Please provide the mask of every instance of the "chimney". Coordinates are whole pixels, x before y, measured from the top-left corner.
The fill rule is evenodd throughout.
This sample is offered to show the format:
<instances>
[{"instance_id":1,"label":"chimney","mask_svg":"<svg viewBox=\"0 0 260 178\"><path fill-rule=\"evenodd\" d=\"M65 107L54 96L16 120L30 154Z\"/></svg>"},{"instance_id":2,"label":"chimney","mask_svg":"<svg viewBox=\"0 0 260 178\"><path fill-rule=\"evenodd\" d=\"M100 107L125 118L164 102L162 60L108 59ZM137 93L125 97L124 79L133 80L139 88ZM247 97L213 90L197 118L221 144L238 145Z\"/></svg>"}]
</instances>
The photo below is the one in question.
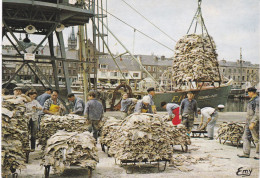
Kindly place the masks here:
<instances>
[{"instance_id":1,"label":"chimney","mask_svg":"<svg viewBox=\"0 0 260 178\"><path fill-rule=\"evenodd\" d=\"M165 56L163 56L165 55L161 56L161 60L165 60Z\"/></svg>"}]
</instances>

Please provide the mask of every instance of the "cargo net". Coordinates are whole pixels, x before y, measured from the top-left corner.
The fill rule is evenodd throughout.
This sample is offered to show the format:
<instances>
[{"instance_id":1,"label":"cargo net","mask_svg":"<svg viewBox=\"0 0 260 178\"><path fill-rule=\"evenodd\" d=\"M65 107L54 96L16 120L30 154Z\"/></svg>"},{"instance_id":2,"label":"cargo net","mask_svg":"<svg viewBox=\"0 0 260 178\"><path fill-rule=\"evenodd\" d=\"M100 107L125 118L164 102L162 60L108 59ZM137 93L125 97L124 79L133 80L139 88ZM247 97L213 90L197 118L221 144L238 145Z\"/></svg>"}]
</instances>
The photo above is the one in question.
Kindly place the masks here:
<instances>
[{"instance_id":1,"label":"cargo net","mask_svg":"<svg viewBox=\"0 0 260 178\"><path fill-rule=\"evenodd\" d=\"M26 156L26 152L30 151L29 142L29 137L28 126L29 118L26 114L26 109L23 101L19 102L19 98L16 100L12 99L8 100L2 102L2 137L1 141L2 147L1 155L2 161L1 159L2 171L2 177L6 176L12 173L17 169L24 169L25 167Z\"/></svg>"},{"instance_id":2,"label":"cargo net","mask_svg":"<svg viewBox=\"0 0 260 178\"><path fill-rule=\"evenodd\" d=\"M45 151L44 152L44 156L42 160L42 165L49 165L53 166L54 172L57 173L61 173L65 170L66 166L78 166L82 168L88 168L95 169L96 165L99 160L97 153L96 142L92 135L88 131L83 133L75 132L67 132L63 130L59 130L59 131L48 139Z\"/></svg>"},{"instance_id":3,"label":"cargo net","mask_svg":"<svg viewBox=\"0 0 260 178\"><path fill-rule=\"evenodd\" d=\"M194 34L189 34L180 39L176 44L175 48L175 52L173 61L172 76L173 81L178 85L195 81L196 82L215 82L220 81L216 49L216 46L212 38L213 37Z\"/></svg>"}]
</instances>

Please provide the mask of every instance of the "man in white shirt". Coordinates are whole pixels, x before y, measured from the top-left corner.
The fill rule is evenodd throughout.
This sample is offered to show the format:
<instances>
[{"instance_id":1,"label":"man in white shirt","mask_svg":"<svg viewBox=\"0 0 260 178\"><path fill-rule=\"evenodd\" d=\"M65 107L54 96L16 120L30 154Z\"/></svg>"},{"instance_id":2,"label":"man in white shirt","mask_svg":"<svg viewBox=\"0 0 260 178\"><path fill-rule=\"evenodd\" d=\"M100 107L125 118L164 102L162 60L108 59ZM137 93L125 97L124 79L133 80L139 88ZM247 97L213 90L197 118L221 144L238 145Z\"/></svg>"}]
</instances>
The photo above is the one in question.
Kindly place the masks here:
<instances>
[{"instance_id":1,"label":"man in white shirt","mask_svg":"<svg viewBox=\"0 0 260 178\"><path fill-rule=\"evenodd\" d=\"M221 106L219 105L217 109L215 109L211 107L205 107L201 109L198 109L198 114L201 114L201 119L200 126L199 130L204 130L207 126L208 138L209 140L213 140L214 134L214 129L216 122L218 118L218 111L222 105ZM206 119L206 123L203 124L204 120L205 117Z\"/></svg>"}]
</instances>

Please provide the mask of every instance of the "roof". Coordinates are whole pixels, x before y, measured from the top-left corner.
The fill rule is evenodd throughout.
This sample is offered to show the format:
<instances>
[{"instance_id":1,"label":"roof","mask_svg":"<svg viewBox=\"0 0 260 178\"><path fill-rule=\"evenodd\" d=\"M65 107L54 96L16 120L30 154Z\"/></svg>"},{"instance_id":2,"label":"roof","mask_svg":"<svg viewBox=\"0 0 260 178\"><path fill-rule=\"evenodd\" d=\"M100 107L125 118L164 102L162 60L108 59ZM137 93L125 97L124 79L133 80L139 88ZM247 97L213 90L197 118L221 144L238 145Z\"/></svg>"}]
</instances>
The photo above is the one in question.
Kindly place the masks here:
<instances>
[{"instance_id":1,"label":"roof","mask_svg":"<svg viewBox=\"0 0 260 178\"><path fill-rule=\"evenodd\" d=\"M219 61L219 63L220 67L241 67L240 62L240 60L235 61L237 62L230 61L223 60ZM249 61L243 61L242 66L243 67L254 67L259 68L259 64L253 64Z\"/></svg>"},{"instance_id":2,"label":"roof","mask_svg":"<svg viewBox=\"0 0 260 178\"><path fill-rule=\"evenodd\" d=\"M158 57L154 55L136 55L136 57L139 57L143 65L147 65L162 66L172 66L172 64L173 60L170 58L165 58L164 56Z\"/></svg>"}]
</instances>

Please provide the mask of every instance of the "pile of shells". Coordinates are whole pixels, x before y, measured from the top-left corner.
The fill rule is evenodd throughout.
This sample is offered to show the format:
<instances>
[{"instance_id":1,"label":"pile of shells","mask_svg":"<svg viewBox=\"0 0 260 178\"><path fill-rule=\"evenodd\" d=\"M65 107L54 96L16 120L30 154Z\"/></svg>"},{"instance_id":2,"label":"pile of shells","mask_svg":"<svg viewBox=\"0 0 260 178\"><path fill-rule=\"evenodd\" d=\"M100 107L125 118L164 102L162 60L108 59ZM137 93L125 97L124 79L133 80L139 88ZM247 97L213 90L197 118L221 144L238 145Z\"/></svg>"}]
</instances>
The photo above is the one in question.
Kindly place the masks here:
<instances>
[{"instance_id":1,"label":"pile of shells","mask_svg":"<svg viewBox=\"0 0 260 178\"><path fill-rule=\"evenodd\" d=\"M235 141L236 142L240 141L242 137L244 129L244 123L236 123L228 122L230 123L225 122L221 124L218 130L218 138L221 140Z\"/></svg>"},{"instance_id":2,"label":"pile of shells","mask_svg":"<svg viewBox=\"0 0 260 178\"><path fill-rule=\"evenodd\" d=\"M119 128L122 122L122 120L117 119L114 117L107 117L109 118L104 118L104 123L101 130L101 134L99 139L100 143L107 146L108 147L110 147L112 140L117 139L113 137L115 137L115 133Z\"/></svg>"},{"instance_id":3,"label":"pile of shells","mask_svg":"<svg viewBox=\"0 0 260 178\"><path fill-rule=\"evenodd\" d=\"M87 119L82 116L74 115L75 114L71 114L63 116L51 115L45 115L41 120L40 129L41 127L41 129L38 135L39 137L39 145L42 145L42 149L43 151L45 147L48 139L53 135L59 130L64 130L68 132L72 132L74 131L81 132L88 131L88 128L89 126L86 120Z\"/></svg>"},{"instance_id":4,"label":"pile of shells","mask_svg":"<svg viewBox=\"0 0 260 178\"><path fill-rule=\"evenodd\" d=\"M165 128L168 128L165 130L171 139L172 143L172 145L180 145L184 147L184 146L192 144L191 143L190 137L187 134L187 133L186 129L184 125L180 124L177 126L175 126L171 123L173 122L165 122Z\"/></svg>"},{"instance_id":5,"label":"pile of shells","mask_svg":"<svg viewBox=\"0 0 260 178\"><path fill-rule=\"evenodd\" d=\"M28 127L29 117L25 114L26 109L22 100L20 103L19 101L11 99L13 100L4 100L2 103L2 160L2 176L11 174L11 168L14 172L17 169L21 169L25 168L25 163L26 157L25 152L30 152L29 141L29 136Z\"/></svg>"},{"instance_id":6,"label":"pile of shells","mask_svg":"<svg viewBox=\"0 0 260 178\"><path fill-rule=\"evenodd\" d=\"M117 160L124 161L124 160L129 161L149 161L164 160L168 160L172 157L173 151L171 145L171 139L166 132L165 129L167 129L158 115L146 114L140 114L138 115L134 114L125 118L121 125L115 134L115 138L112 142L109 151L109 155L113 155Z\"/></svg>"},{"instance_id":7,"label":"pile of shells","mask_svg":"<svg viewBox=\"0 0 260 178\"><path fill-rule=\"evenodd\" d=\"M173 62L173 66L172 71L173 81L175 81L179 84L183 82L200 81L219 81L219 74L217 56L216 50L216 46L212 38L206 35L189 34L180 39L176 44L175 48L175 52Z\"/></svg>"},{"instance_id":8,"label":"pile of shells","mask_svg":"<svg viewBox=\"0 0 260 178\"><path fill-rule=\"evenodd\" d=\"M48 139L46 147L44 151L44 156L42 161L42 165L48 165L53 166L54 173L62 173L67 166L78 166L82 168L88 168L95 169L98 161L99 163L99 159L97 155L96 141L95 140L88 131L83 133L73 132L67 132L63 130L59 130L59 131Z\"/></svg>"}]
</instances>

